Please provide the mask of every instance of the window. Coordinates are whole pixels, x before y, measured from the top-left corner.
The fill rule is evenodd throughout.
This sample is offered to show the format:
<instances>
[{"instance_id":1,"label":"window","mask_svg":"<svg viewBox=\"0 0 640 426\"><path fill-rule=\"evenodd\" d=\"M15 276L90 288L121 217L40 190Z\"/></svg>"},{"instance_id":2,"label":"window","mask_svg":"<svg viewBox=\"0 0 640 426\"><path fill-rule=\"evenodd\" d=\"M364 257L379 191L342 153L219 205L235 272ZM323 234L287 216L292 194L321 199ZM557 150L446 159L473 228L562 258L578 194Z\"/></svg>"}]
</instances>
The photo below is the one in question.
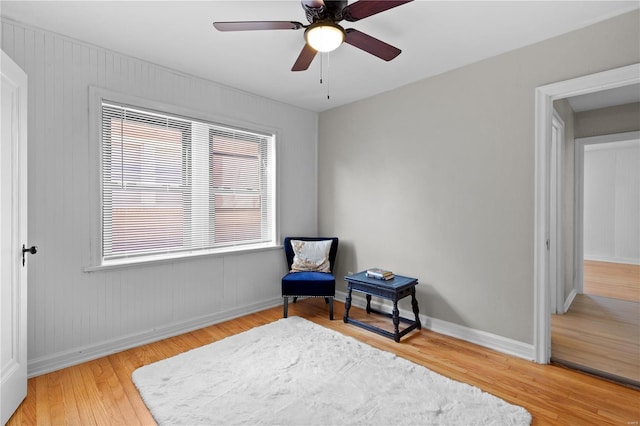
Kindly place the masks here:
<instances>
[{"instance_id":1,"label":"window","mask_svg":"<svg viewBox=\"0 0 640 426\"><path fill-rule=\"evenodd\" d=\"M274 135L263 134L133 107L103 100L101 113L102 163L102 263L119 263L123 260L144 260L267 246L275 244L274 209Z\"/></svg>"}]
</instances>

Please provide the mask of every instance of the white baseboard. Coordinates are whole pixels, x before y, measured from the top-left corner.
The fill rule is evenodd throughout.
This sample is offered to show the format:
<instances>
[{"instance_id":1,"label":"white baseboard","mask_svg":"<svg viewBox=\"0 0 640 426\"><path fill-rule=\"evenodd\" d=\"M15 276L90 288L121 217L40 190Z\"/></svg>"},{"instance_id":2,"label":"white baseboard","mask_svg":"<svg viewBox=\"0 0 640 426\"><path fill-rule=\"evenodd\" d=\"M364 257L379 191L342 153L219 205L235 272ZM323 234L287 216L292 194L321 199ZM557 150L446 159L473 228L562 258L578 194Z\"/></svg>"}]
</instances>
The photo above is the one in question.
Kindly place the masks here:
<instances>
[{"instance_id":1,"label":"white baseboard","mask_svg":"<svg viewBox=\"0 0 640 426\"><path fill-rule=\"evenodd\" d=\"M571 305L577 294L575 289L572 289L570 293L566 299L564 303L564 312L567 312L569 309Z\"/></svg>"},{"instance_id":2,"label":"white baseboard","mask_svg":"<svg viewBox=\"0 0 640 426\"><path fill-rule=\"evenodd\" d=\"M584 260L598 261L602 262L613 263L625 264L636 265L640 265L640 259L636 258L632 258L601 256L594 256L584 253Z\"/></svg>"},{"instance_id":3,"label":"white baseboard","mask_svg":"<svg viewBox=\"0 0 640 426\"><path fill-rule=\"evenodd\" d=\"M168 324L164 326L82 347L37 358L28 361L28 378L34 377L126 350L135 347L161 340L266 309L282 304L282 297L277 297L253 304L184 321ZM529 360L534 360L534 352L533 345L517 341L486 332L466 327L420 314L420 319L424 328L501 352ZM362 308L366 308L366 299L358 294L352 294L352 305ZM375 307L391 312L391 304L385 301ZM335 296L339 300L346 300L346 293L337 291ZM401 316L411 318L414 313L401 309Z\"/></svg>"},{"instance_id":4,"label":"white baseboard","mask_svg":"<svg viewBox=\"0 0 640 426\"><path fill-rule=\"evenodd\" d=\"M470 328L446 321L432 318L420 313L419 317L423 327L432 331L472 343L503 353L532 361L535 359L535 353L533 345L525 343L487 332ZM352 293L352 305L364 309L366 306L366 299L359 294ZM384 311L391 312L392 308L391 302L385 300L376 307L378 310L380 305ZM401 309L399 314L406 318L412 318L414 315L412 311ZM346 293L337 291L336 298L346 299Z\"/></svg>"},{"instance_id":5,"label":"white baseboard","mask_svg":"<svg viewBox=\"0 0 640 426\"><path fill-rule=\"evenodd\" d=\"M28 378L34 377L74 365L106 356L135 347L192 331L276 306L282 305L282 297L277 297L252 304L183 321L171 323L163 326L90 345L79 347L66 351L28 360Z\"/></svg>"}]
</instances>

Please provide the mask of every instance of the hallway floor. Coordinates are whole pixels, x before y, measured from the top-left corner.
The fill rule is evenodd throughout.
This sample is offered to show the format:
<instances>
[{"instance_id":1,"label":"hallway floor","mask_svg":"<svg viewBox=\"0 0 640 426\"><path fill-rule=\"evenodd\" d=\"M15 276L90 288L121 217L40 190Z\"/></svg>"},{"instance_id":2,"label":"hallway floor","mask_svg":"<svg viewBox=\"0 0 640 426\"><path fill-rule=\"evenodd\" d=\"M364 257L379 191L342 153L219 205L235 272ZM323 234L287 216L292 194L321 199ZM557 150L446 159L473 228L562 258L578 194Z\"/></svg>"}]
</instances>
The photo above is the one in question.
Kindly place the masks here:
<instances>
[{"instance_id":1,"label":"hallway floor","mask_svg":"<svg viewBox=\"0 0 640 426\"><path fill-rule=\"evenodd\" d=\"M563 315L552 315L551 325L552 331L552 361L574 368L640 387L640 306L638 294L640 290L640 266L609 264L602 262L591 262L588 266L585 261L585 279L584 286L585 294L577 295L567 313Z\"/></svg>"}]
</instances>

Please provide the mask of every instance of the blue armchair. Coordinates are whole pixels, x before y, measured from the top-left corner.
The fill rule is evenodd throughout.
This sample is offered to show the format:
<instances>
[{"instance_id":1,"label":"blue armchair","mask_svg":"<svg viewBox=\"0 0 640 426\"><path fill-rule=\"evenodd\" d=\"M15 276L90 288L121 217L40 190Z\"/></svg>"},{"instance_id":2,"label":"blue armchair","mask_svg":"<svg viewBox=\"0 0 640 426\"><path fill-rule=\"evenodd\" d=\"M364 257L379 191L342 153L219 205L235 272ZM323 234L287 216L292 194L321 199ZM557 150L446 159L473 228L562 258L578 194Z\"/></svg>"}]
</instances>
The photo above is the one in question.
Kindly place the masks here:
<instances>
[{"instance_id":1,"label":"blue armchair","mask_svg":"<svg viewBox=\"0 0 640 426\"><path fill-rule=\"evenodd\" d=\"M289 297L293 297L294 304L298 297L323 297L329 306L329 318L333 321L333 303L335 295L335 277L333 273L337 253L338 243L338 238L334 237L327 238L317 237L286 237L284 240L284 249L289 272L282 279L282 296L284 300L283 311L283 317L287 319L288 313L288 305ZM292 241L313 242L320 242L327 241L330 246L323 267L317 268L326 271L321 272L316 269L312 262L304 263L305 259L301 259L303 264L301 268L299 264L301 255L296 258L296 248L292 245ZM299 247L302 244L297 243Z\"/></svg>"}]
</instances>

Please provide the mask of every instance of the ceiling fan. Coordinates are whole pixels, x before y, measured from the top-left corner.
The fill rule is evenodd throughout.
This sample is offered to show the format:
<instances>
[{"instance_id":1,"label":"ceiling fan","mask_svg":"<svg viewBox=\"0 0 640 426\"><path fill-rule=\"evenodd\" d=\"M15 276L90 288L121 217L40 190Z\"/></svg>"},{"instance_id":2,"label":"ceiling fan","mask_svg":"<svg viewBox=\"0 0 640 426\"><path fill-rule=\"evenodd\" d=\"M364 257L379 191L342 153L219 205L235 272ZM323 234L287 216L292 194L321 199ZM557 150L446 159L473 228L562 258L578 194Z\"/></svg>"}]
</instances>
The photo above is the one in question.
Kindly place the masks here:
<instances>
[{"instance_id":1,"label":"ceiling fan","mask_svg":"<svg viewBox=\"0 0 640 426\"><path fill-rule=\"evenodd\" d=\"M306 13L306 17L310 24L306 25L295 21L252 21L214 22L213 26L220 31L282 30L294 30L305 29L305 39L306 43L293 66L291 71L302 71L307 69L318 52L328 52L334 50L344 42L360 49L386 61L390 61L400 54L401 50L378 39L352 28L345 29L337 23L343 20L354 22L412 1L414 0L397 1L377 0L359 0L349 5L347 0L334 1L328 0L301 0L301 4Z\"/></svg>"}]
</instances>

